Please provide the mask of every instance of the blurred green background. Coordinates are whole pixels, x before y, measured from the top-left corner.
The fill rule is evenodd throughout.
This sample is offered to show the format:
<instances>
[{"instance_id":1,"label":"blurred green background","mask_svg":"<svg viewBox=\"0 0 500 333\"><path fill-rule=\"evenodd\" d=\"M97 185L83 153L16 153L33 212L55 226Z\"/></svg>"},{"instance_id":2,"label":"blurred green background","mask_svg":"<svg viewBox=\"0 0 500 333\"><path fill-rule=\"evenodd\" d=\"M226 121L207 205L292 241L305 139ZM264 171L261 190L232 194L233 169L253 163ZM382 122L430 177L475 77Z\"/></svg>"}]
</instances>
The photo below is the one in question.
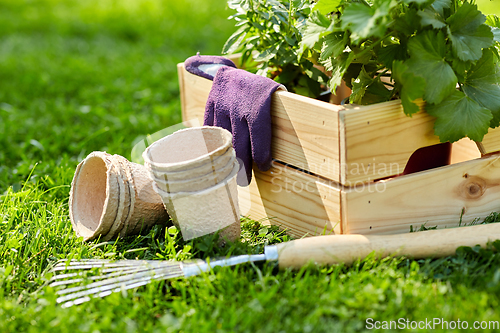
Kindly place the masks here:
<instances>
[{"instance_id":1,"label":"blurred green background","mask_svg":"<svg viewBox=\"0 0 500 333\"><path fill-rule=\"evenodd\" d=\"M480 10L485 14L493 14L500 15L500 0L477 0L476 3L477 3Z\"/></svg>"},{"instance_id":2,"label":"blurred green background","mask_svg":"<svg viewBox=\"0 0 500 333\"><path fill-rule=\"evenodd\" d=\"M233 24L226 19L230 15L223 0L210 0L163 1L159 0L87 0L83 1L67 0L0 0L0 194L11 184L18 188L32 170L35 163L39 162L30 181L35 182L42 176L50 183L68 183L71 175L56 175L58 171L63 174L73 169L77 162L94 150L104 150L129 157L134 144L146 135L181 121L176 65L197 52L204 54L219 54L223 44L233 30Z\"/></svg>"}]
</instances>

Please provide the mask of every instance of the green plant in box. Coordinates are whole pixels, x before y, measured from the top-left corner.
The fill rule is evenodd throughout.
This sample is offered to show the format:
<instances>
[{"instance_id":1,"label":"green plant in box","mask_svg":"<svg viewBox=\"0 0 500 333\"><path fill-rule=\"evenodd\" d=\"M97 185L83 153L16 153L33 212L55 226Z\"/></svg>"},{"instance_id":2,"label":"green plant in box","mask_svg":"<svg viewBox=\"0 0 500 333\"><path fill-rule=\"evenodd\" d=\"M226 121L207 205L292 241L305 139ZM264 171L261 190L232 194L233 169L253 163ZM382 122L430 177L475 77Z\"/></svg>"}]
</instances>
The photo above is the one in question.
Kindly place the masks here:
<instances>
[{"instance_id":1,"label":"green plant in box","mask_svg":"<svg viewBox=\"0 0 500 333\"><path fill-rule=\"evenodd\" d=\"M490 127L497 127L500 123L500 73L498 67L499 26L497 16L485 17L472 2L453 0L422 1L418 0L382 0L367 2L321 0L317 3L324 5L313 11L307 21L302 48L305 53L319 53L321 63L334 74L328 83L332 90L344 79L352 89L351 103L367 104L389 100L396 97L401 99L406 114L411 115L419 110L414 101L422 97L427 103L427 112L436 117L435 132L443 142L448 141L452 142L466 136L480 142ZM390 83L381 80L390 73L392 79Z\"/></svg>"},{"instance_id":2,"label":"green plant in box","mask_svg":"<svg viewBox=\"0 0 500 333\"><path fill-rule=\"evenodd\" d=\"M270 77L283 84L292 92L311 97L318 97L324 88L329 78L317 68L314 67L314 63L300 55L299 43L302 39L301 31L311 10L312 5L309 0L282 1L272 0L229 0L228 4L230 8L236 10L236 14L230 17L236 21L238 29L228 40L223 48L223 53L242 52L242 62L246 64L247 69L261 75Z\"/></svg>"},{"instance_id":3,"label":"green plant in box","mask_svg":"<svg viewBox=\"0 0 500 333\"><path fill-rule=\"evenodd\" d=\"M410 116L420 109L414 102L421 98L427 102L426 111L436 117L435 132L443 142L454 142L465 136L480 142L490 127L497 127L500 123L500 72L499 68L500 22L497 16L491 15L487 17L481 13L473 2L454 0L384 0L364 1L320 0L310 5L302 4L306 21L298 27L297 42L293 47L297 52L297 63L304 61L313 64L315 69L324 67L329 76L327 85L333 92L343 80L352 90L349 102L359 104L370 104L400 98L406 114ZM273 62L279 64L284 72L289 63L276 61L280 54L274 54ZM293 2L279 1L286 8L293 6ZM247 53L255 50L249 43L245 44ZM324 76L318 76L318 83L324 83ZM245 41L246 36L240 35L240 42ZM302 74L314 78L303 70ZM277 1L261 1L265 3L273 3ZM270 64L263 63L262 69ZM249 1L235 1L241 4Z\"/></svg>"}]
</instances>

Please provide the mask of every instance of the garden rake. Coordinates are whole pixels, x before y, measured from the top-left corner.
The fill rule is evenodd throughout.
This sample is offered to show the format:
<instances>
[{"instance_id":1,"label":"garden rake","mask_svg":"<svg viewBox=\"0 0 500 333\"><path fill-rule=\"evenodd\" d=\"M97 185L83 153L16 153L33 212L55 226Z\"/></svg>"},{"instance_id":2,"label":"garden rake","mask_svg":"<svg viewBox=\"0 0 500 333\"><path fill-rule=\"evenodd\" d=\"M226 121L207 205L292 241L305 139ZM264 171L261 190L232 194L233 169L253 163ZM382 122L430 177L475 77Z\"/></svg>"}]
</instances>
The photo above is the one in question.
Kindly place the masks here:
<instances>
[{"instance_id":1,"label":"garden rake","mask_svg":"<svg viewBox=\"0 0 500 333\"><path fill-rule=\"evenodd\" d=\"M94 297L103 297L112 293L139 287L154 281L193 276L208 271L217 266L231 266L243 263L266 261L278 261L280 267L299 268L311 262L319 264L335 264L339 263L350 264L356 260L365 258L373 252L380 257L405 255L415 259L431 257L435 258L453 255L458 247L479 245L485 247L492 241L500 239L500 224L491 224L436 230L430 230L414 233L390 235L335 235L304 238L265 247L264 254L235 256L222 259L205 261L201 260L179 262L175 261L143 260L122 260L114 261L94 259L84 260L62 260L51 270L54 274L49 286L62 288L57 291L58 297L57 302L67 307L85 302ZM87 277L85 272L100 268L99 275Z\"/></svg>"}]
</instances>

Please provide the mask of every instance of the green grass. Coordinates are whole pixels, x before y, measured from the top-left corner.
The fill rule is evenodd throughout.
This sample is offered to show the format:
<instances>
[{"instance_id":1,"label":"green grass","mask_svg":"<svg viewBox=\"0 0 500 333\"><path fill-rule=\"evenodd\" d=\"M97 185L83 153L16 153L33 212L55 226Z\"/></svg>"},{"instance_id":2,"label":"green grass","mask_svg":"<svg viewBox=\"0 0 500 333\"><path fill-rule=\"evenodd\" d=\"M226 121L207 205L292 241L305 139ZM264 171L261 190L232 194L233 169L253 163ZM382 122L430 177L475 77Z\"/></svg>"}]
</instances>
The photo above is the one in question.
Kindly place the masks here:
<instances>
[{"instance_id":1,"label":"green grass","mask_svg":"<svg viewBox=\"0 0 500 333\"><path fill-rule=\"evenodd\" d=\"M69 184L78 161L94 150L103 150L129 158L133 145L149 134L181 121L176 64L199 51L205 54L218 54L233 28L222 0L161 1L157 0L113 1L0 0L0 332L338 332L363 331L367 317L382 320L441 318L448 320L500 320L500 255L493 250L461 249L455 256L439 260L414 261L406 259L367 259L350 267L307 267L298 272L278 270L271 264L222 268L198 277L161 282L68 309L56 305L54 290L46 286L46 269L60 258L111 258L184 259L235 254L262 252L264 244L289 240L287 236L253 221L244 220L242 241L224 249L215 248L213 236L184 243L175 228L154 228L149 234L107 243L84 243L73 234L68 217Z\"/></svg>"}]
</instances>

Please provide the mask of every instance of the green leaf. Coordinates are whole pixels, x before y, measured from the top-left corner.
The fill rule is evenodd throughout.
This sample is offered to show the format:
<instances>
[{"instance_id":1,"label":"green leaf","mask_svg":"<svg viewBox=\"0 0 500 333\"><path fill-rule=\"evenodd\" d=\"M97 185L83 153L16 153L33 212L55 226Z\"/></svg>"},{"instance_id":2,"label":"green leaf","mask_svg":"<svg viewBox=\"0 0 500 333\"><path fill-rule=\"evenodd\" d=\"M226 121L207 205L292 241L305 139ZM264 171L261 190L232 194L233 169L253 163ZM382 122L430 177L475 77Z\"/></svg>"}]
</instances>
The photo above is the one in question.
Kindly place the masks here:
<instances>
[{"instance_id":1,"label":"green leaf","mask_svg":"<svg viewBox=\"0 0 500 333\"><path fill-rule=\"evenodd\" d=\"M343 77L346 72L351 64L354 58L354 52L345 52L338 57L334 58L330 58L322 62L321 63L327 71L331 71L332 72L330 80L328 82L328 86L331 91L335 91L337 87L341 84Z\"/></svg>"},{"instance_id":2,"label":"green leaf","mask_svg":"<svg viewBox=\"0 0 500 333\"><path fill-rule=\"evenodd\" d=\"M278 52L279 46L282 44L277 44L273 46L268 48L264 51L255 57L254 60L258 62L266 62L275 57Z\"/></svg>"},{"instance_id":3,"label":"green leaf","mask_svg":"<svg viewBox=\"0 0 500 333\"><path fill-rule=\"evenodd\" d=\"M459 82L463 82L465 81L465 77L473 62L469 61L463 61L459 59L455 58L453 58L451 62L451 66L453 69L457 77Z\"/></svg>"},{"instance_id":4,"label":"green leaf","mask_svg":"<svg viewBox=\"0 0 500 333\"><path fill-rule=\"evenodd\" d=\"M434 8L430 7L428 7L423 10L419 11L418 10L418 14L421 18L421 25L424 27L430 25L435 29L440 29L446 26L446 24L441 16Z\"/></svg>"},{"instance_id":5,"label":"green leaf","mask_svg":"<svg viewBox=\"0 0 500 333\"><path fill-rule=\"evenodd\" d=\"M452 46L455 56L465 61L470 60L477 60L481 57L482 49L490 47L493 43L493 36L492 28L485 25L480 25L475 32L467 32L464 30L454 33L449 30L450 39L452 42Z\"/></svg>"},{"instance_id":6,"label":"green leaf","mask_svg":"<svg viewBox=\"0 0 500 333\"><path fill-rule=\"evenodd\" d=\"M493 53L489 50L485 50L481 59L467 72L467 76L463 88L464 93L483 107L487 108L492 112L493 116L490 126L495 127L499 126L500 122L500 70L497 64L494 63L494 58Z\"/></svg>"},{"instance_id":7,"label":"green leaf","mask_svg":"<svg viewBox=\"0 0 500 333\"><path fill-rule=\"evenodd\" d=\"M295 87L295 92L301 95L307 96L313 98L314 98L318 97L321 91L320 84L306 76L301 76L299 80L297 85Z\"/></svg>"},{"instance_id":8,"label":"green leaf","mask_svg":"<svg viewBox=\"0 0 500 333\"><path fill-rule=\"evenodd\" d=\"M458 8L457 12L447 19L448 26L448 34L452 44L452 48L455 56L464 61L471 60L478 60L482 55L482 49L490 47L493 42L493 34L490 27L483 24L487 18L476 8L478 6L465 2L462 6Z\"/></svg>"},{"instance_id":9,"label":"green leaf","mask_svg":"<svg viewBox=\"0 0 500 333\"><path fill-rule=\"evenodd\" d=\"M410 72L408 66L401 61L394 61L392 67L392 74L399 92L400 97L404 110L405 114L410 116L420 110L417 104L413 103L418 99L424 97L426 83L425 79Z\"/></svg>"},{"instance_id":10,"label":"green leaf","mask_svg":"<svg viewBox=\"0 0 500 333\"><path fill-rule=\"evenodd\" d=\"M382 82L380 78L376 78L367 88L363 97L360 103L362 105L368 105L388 101L392 95L392 91L387 89L386 85Z\"/></svg>"},{"instance_id":11,"label":"green leaf","mask_svg":"<svg viewBox=\"0 0 500 333\"><path fill-rule=\"evenodd\" d=\"M362 104L361 103L361 101L369 85L374 81L373 77L370 77L366 71L364 67L363 67L358 77L352 81L352 92L349 99L350 103Z\"/></svg>"},{"instance_id":12,"label":"green leaf","mask_svg":"<svg viewBox=\"0 0 500 333\"><path fill-rule=\"evenodd\" d=\"M495 42L500 43L500 28L492 27L491 26L491 30L493 34L494 41L497 41Z\"/></svg>"},{"instance_id":13,"label":"green leaf","mask_svg":"<svg viewBox=\"0 0 500 333\"><path fill-rule=\"evenodd\" d=\"M245 38L248 27L246 26L242 26L228 38L223 47L222 52L224 54L232 53L236 51L239 47L244 38Z\"/></svg>"},{"instance_id":14,"label":"green leaf","mask_svg":"<svg viewBox=\"0 0 500 333\"><path fill-rule=\"evenodd\" d=\"M337 9L340 5L342 1L343 0L320 0L315 4L314 9L319 11L320 13L324 15L328 14L337 10Z\"/></svg>"},{"instance_id":15,"label":"green leaf","mask_svg":"<svg viewBox=\"0 0 500 333\"><path fill-rule=\"evenodd\" d=\"M307 20L300 45L302 50L306 48L312 49L319 40L323 37L329 34L333 31L333 23L326 16L322 15L319 11L314 11Z\"/></svg>"},{"instance_id":16,"label":"green leaf","mask_svg":"<svg viewBox=\"0 0 500 333\"><path fill-rule=\"evenodd\" d=\"M424 77L426 84L426 90L424 96L425 101L435 104L439 103L453 92L456 88L458 80L451 66L445 61L446 45L444 35L441 31L437 32L433 30L428 30L410 39L408 43L408 50L411 58L405 62L413 74Z\"/></svg>"},{"instance_id":17,"label":"green leaf","mask_svg":"<svg viewBox=\"0 0 500 333\"><path fill-rule=\"evenodd\" d=\"M346 70L343 75L343 79L346 85L351 89L352 89L352 83L354 79L358 77L360 73L362 68L365 67L361 63L355 62L357 63L351 63Z\"/></svg>"},{"instance_id":18,"label":"green leaf","mask_svg":"<svg viewBox=\"0 0 500 333\"><path fill-rule=\"evenodd\" d=\"M379 77L375 77L368 72L364 66L357 78L352 81L352 93L350 97L350 103L354 103L362 105L372 104L387 101L391 95L391 91L389 91L381 81Z\"/></svg>"},{"instance_id":19,"label":"green leaf","mask_svg":"<svg viewBox=\"0 0 500 333\"><path fill-rule=\"evenodd\" d=\"M380 62L382 62L386 68L391 68L394 60L406 60L408 56L407 55L407 50L405 46L398 44L391 44L386 46L382 47L376 49L376 53Z\"/></svg>"},{"instance_id":20,"label":"green leaf","mask_svg":"<svg viewBox=\"0 0 500 333\"><path fill-rule=\"evenodd\" d=\"M351 40L357 45L362 39L369 37L382 37L388 27L385 23L392 20L389 15L391 9L397 5L397 2L393 0L379 0L371 7L365 3L350 3L345 9L341 18L342 20L341 25L344 30L349 29L351 32Z\"/></svg>"},{"instance_id":21,"label":"green leaf","mask_svg":"<svg viewBox=\"0 0 500 333\"><path fill-rule=\"evenodd\" d=\"M299 67L289 64L283 66L282 71L275 77L274 78L275 81L283 84L286 86L298 76L302 74Z\"/></svg>"},{"instance_id":22,"label":"green leaf","mask_svg":"<svg viewBox=\"0 0 500 333\"><path fill-rule=\"evenodd\" d=\"M349 28L352 32L352 34L361 38L364 38L368 36L373 28L375 27L374 12L373 8L363 3L352 3L347 6L343 13L341 17L342 21L341 25L344 30Z\"/></svg>"},{"instance_id":23,"label":"green leaf","mask_svg":"<svg viewBox=\"0 0 500 333\"><path fill-rule=\"evenodd\" d=\"M500 28L500 19L497 15L491 14L486 16L486 24L492 27Z\"/></svg>"},{"instance_id":24,"label":"green leaf","mask_svg":"<svg viewBox=\"0 0 500 333\"><path fill-rule=\"evenodd\" d=\"M437 0L432 3L432 8L434 8L442 17L444 14L444 9L446 8L450 8L451 6L451 0Z\"/></svg>"},{"instance_id":25,"label":"green leaf","mask_svg":"<svg viewBox=\"0 0 500 333\"><path fill-rule=\"evenodd\" d=\"M256 21L250 21L250 24L258 30L262 32L265 32L266 28L265 26Z\"/></svg>"},{"instance_id":26,"label":"green leaf","mask_svg":"<svg viewBox=\"0 0 500 333\"><path fill-rule=\"evenodd\" d=\"M395 19L394 28L393 30L399 32L403 35L410 36L414 34L414 32L420 28L420 24L421 18L418 14L418 10L411 8L405 12Z\"/></svg>"},{"instance_id":27,"label":"green leaf","mask_svg":"<svg viewBox=\"0 0 500 333\"><path fill-rule=\"evenodd\" d=\"M488 131L490 122L493 117L490 111L480 105L460 91L456 91L438 104L428 104L426 109L429 114L437 118L434 126L435 134L440 137L441 142L454 142L464 137L468 137L472 140L477 141L482 141L483 137Z\"/></svg>"},{"instance_id":28,"label":"green leaf","mask_svg":"<svg viewBox=\"0 0 500 333\"><path fill-rule=\"evenodd\" d=\"M464 2L463 5L458 8L456 12L447 19L447 23L449 24L452 31L455 31L461 28L468 30L474 30L486 21L486 17L478 10L476 5L473 5L467 2Z\"/></svg>"},{"instance_id":29,"label":"green leaf","mask_svg":"<svg viewBox=\"0 0 500 333\"><path fill-rule=\"evenodd\" d=\"M310 78L317 82L321 83L326 84L329 78L322 72L319 69L315 68L313 63L309 61L305 61L307 62L302 63L302 65L304 69L304 73Z\"/></svg>"},{"instance_id":30,"label":"green leaf","mask_svg":"<svg viewBox=\"0 0 500 333\"><path fill-rule=\"evenodd\" d=\"M297 60L298 56L296 52L297 50L290 48L284 43L282 43L280 48L279 49L277 54L274 58L273 60L276 65L280 66L284 66L288 64L292 64L297 62Z\"/></svg>"},{"instance_id":31,"label":"green leaf","mask_svg":"<svg viewBox=\"0 0 500 333\"><path fill-rule=\"evenodd\" d=\"M421 5L429 2L429 0L403 0L404 3L408 4L415 3L419 5Z\"/></svg>"},{"instance_id":32,"label":"green leaf","mask_svg":"<svg viewBox=\"0 0 500 333\"><path fill-rule=\"evenodd\" d=\"M493 34L494 40L499 43L500 43L500 19L498 16L494 15L488 15L486 20L486 24L490 26Z\"/></svg>"},{"instance_id":33,"label":"green leaf","mask_svg":"<svg viewBox=\"0 0 500 333\"><path fill-rule=\"evenodd\" d=\"M321 51L320 60L324 60L330 57L336 57L340 56L346 47L346 40L345 35L343 36L339 34L332 33L324 37L322 50Z\"/></svg>"}]
</instances>

